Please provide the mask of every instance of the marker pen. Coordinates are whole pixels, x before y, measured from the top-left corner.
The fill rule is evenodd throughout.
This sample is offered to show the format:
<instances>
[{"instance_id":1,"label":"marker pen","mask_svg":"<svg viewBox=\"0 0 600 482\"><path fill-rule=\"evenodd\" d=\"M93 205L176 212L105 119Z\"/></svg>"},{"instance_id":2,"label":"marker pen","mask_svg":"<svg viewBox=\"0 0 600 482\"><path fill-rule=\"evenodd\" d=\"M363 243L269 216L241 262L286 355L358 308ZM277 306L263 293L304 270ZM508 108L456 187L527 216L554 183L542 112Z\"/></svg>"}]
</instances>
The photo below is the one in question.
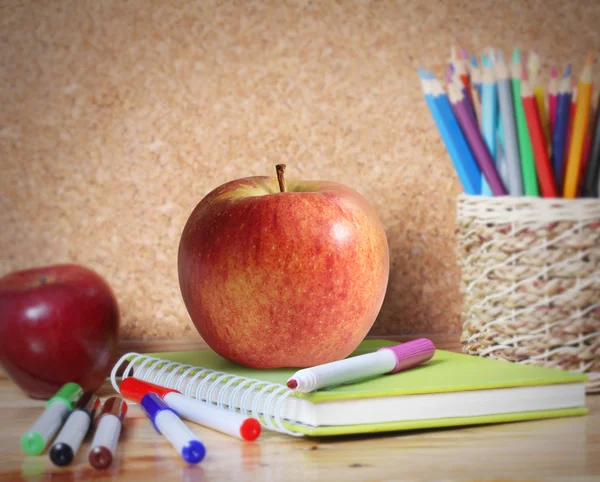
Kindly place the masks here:
<instances>
[{"instance_id":1,"label":"marker pen","mask_svg":"<svg viewBox=\"0 0 600 482\"><path fill-rule=\"evenodd\" d=\"M129 377L122 380L119 387L122 395L129 400L139 403L144 395L153 392L162 397L170 407L176 410L180 417L243 440L250 441L257 439L261 432L260 422L254 418L249 418L239 413L231 411L182 395L179 391L140 380L133 377Z\"/></svg>"},{"instance_id":2,"label":"marker pen","mask_svg":"<svg viewBox=\"0 0 600 482\"><path fill-rule=\"evenodd\" d=\"M435 352L435 346L430 340L423 338L390 347L384 347L373 353L347 358L342 360L300 370L293 375L287 382L287 387L299 392L307 393L318 389L352 382L384 374L396 373L424 362L432 358Z\"/></svg>"},{"instance_id":3,"label":"marker pen","mask_svg":"<svg viewBox=\"0 0 600 482\"><path fill-rule=\"evenodd\" d=\"M100 399L95 395L90 393L81 397L73 410L69 415L50 450L50 458L53 463L58 466L65 466L71 463L83 440L88 432L96 411L100 404Z\"/></svg>"},{"instance_id":4,"label":"marker pen","mask_svg":"<svg viewBox=\"0 0 600 482\"><path fill-rule=\"evenodd\" d=\"M117 445L122 423L128 408L126 403L121 397L111 397L105 401L98 418L96 431L91 445L92 445L88 458L91 465L95 468L99 470L105 469L110 466L113 460L114 451Z\"/></svg>"},{"instance_id":5,"label":"marker pen","mask_svg":"<svg viewBox=\"0 0 600 482\"><path fill-rule=\"evenodd\" d=\"M197 464L204 458L206 450L204 446L195 435L181 420L176 412L171 408L167 404L160 396L155 393L148 393L142 397L140 405L147 416L153 424L157 432L164 435L187 463L193 464Z\"/></svg>"},{"instance_id":6,"label":"marker pen","mask_svg":"<svg viewBox=\"0 0 600 482\"><path fill-rule=\"evenodd\" d=\"M52 439L63 423L66 415L72 410L75 403L80 399L83 394L82 388L77 383L69 382L62 386L56 394L46 403L44 411L31 427L21 438L21 448L24 453L31 455L37 455L43 452L48 442Z\"/></svg>"}]
</instances>

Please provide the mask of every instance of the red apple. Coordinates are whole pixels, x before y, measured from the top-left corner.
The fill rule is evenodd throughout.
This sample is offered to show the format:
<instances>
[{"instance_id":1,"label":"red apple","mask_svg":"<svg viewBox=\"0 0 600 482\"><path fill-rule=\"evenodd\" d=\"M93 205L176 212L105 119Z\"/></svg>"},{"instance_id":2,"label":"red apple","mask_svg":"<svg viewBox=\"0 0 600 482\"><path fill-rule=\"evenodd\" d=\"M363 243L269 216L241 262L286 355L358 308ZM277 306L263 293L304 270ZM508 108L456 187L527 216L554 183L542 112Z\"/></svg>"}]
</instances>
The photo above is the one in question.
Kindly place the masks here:
<instances>
[{"instance_id":1,"label":"red apple","mask_svg":"<svg viewBox=\"0 0 600 482\"><path fill-rule=\"evenodd\" d=\"M351 353L364 338L373 324L382 304L389 276L389 256L386 235L375 210L361 195L346 186L333 182L284 180L282 168L280 180L268 177L251 177L230 182L217 188L200 201L187 221L180 240L178 259L179 282L184 302L193 322L206 343L220 355L235 363L256 368L305 367L342 359Z\"/></svg>"},{"instance_id":2,"label":"red apple","mask_svg":"<svg viewBox=\"0 0 600 482\"><path fill-rule=\"evenodd\" d=\"M26 393L35 398L49 398L65 383L71 381L80 384L85 391L91 391L100 387L111 369L116 352L119 323L119 312L116 300L107 282L93 271L82 266L65 264L37 268L12 273L0 279L0 361L8 374Z\"/></svg>"}]
</instances>

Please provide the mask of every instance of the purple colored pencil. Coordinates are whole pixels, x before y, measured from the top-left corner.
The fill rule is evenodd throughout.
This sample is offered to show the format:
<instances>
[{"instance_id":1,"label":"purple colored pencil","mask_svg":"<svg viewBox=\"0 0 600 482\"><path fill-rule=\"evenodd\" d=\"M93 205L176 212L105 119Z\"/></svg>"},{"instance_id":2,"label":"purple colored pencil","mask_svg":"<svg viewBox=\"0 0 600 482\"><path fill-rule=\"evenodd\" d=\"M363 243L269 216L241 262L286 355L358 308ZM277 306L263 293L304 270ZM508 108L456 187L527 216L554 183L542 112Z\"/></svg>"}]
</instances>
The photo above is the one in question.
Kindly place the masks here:
<instances>
[{"instance_id":1,"label":"purple colored pencil","mask_svg":"<svg viewBox=\"0 0 600 482\"><path fill-rule=\"evenodd\" d=\"M465 87L459 79L455 80L460 87L463 96L471 114L475 122L477 123L477 117L475 109L472 103L471 103ZM456 77L452 72L455 69L451 69L451 72L446 73L446 81L448 86L454 82Z\"/></svg>"},{"instance_id":2,"label":"purple colored pencil","mask_svg":"<svg viewBox=\"0 0 600 482\"><path fill-rule=\"evenodd\" d=\"M493 159L482 136L480 129L470 111L469 104L458 83L456 81L451 83L448 87L449 98L462 130L469 144L477 162L482 171L494 197L508 194L495 166Z\"/></svg>"}]
</instances>

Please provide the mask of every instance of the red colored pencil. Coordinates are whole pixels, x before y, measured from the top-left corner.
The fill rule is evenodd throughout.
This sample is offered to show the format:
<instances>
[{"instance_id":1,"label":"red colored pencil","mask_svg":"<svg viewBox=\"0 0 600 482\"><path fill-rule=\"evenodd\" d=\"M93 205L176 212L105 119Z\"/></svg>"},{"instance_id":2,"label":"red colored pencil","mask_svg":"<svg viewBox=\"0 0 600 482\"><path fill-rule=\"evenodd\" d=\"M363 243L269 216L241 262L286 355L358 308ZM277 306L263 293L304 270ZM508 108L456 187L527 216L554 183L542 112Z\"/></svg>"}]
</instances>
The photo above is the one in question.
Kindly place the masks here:
<instances>
[{"instance_id":1,"label":"red colored pencil","mask_svg":"<svg viewBox=\"0 0 600 482\"><path fill-rule=\"evenodd\" d=\"M472 92L472 86L470 74L468 70L468 63L469 61L467 51L461 48L461 58L460 60L464 68L464 74L461 74L461 80L465 86L468 95L472 105L474 105L473 101Z\"/></svg>"},{"instance_id":2,"label":"red colored pencil","mask_svg":"<svg viewBox=\"0 0 600 482\"><path fill-rule=\"evenodd\" d=\"M554 175L551 165L548 153L547 144L541 122L537 105L537 101L530 85L528 79L521 79L521 97L531 141L540 188L543 197L558 197L558 193L555 182Z\"/></svg>"},{"instance_id":3,"label":"red colored pencil","mask_svg":"<svg viewBox=\"0 0 600 482\"><path fill-rule=\"evenodd\" d=\"M471 81L469 73L467 66L468 60L466 51L463 48L462 53L459 53L459 49L457 47L453 47L452 52L452 57L451 62L454 68L454 74L458 77L465 88L468 99L471 105L474 106L472 93L471 88Z\"/></svg>"}]
</instances>

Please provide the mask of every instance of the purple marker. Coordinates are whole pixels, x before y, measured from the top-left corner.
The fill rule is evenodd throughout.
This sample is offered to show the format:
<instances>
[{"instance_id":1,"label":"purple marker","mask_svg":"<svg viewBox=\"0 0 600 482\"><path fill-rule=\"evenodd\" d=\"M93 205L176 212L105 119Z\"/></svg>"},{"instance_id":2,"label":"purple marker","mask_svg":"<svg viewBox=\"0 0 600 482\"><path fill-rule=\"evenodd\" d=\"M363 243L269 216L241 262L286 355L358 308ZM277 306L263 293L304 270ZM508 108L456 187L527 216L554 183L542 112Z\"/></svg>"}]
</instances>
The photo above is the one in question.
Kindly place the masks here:
<instances>
[{"instance_id":1,"label":"purple marker","mask_svg":"<svg viewBox=\"0 0 600 482\"><path fill-rule=\"evenodd\" d=\"M393 346L382 348L375 352L352 357L297 371L287 382L288 388L302 393L306 393L323 388L349 383L385 374L396 373L418 365L431 359L435 352L435 345L429 340L424 338Z\"/></svg>"}]
</instances>

